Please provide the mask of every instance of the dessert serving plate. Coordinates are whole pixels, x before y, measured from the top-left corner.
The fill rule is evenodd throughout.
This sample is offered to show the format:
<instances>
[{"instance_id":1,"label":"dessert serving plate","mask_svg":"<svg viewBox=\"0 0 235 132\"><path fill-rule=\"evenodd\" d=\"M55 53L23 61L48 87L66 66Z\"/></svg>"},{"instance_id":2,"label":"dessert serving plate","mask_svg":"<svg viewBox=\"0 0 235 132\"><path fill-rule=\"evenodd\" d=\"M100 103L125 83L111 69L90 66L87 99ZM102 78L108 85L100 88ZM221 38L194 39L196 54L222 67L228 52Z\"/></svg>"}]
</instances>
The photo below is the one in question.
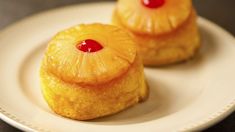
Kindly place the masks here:
<instances>
[{"instance_id":1,"label":"dessert serving plate","mask_svg":"<svg viewBox=\"0 0 235 132\"><path fill-rule=\"evenodd\" d=\"M65 118L54 113L50 110L42 96L39 81L39 65L48 40L59 31L78 24L99 22L104 23L110 23L114 3L108 3L98 3L78 5L65 7L41 13L25 19L4 29L0 33L0 118L12 125L24 131L81 131L92 132L94 131L107 132L133 131L138 132L146 131L150 132L163 131L185 131L202 130L221 120L231 113L235 108L235 41L234 37L218 26L202 18L198 18L198 22L202 38L202 46L198 55L190 61L165 67L151 68L145 68L145 74L150 90L149 100L114 115L88 121L78 121Z\"/></svg>"}]
</instances>

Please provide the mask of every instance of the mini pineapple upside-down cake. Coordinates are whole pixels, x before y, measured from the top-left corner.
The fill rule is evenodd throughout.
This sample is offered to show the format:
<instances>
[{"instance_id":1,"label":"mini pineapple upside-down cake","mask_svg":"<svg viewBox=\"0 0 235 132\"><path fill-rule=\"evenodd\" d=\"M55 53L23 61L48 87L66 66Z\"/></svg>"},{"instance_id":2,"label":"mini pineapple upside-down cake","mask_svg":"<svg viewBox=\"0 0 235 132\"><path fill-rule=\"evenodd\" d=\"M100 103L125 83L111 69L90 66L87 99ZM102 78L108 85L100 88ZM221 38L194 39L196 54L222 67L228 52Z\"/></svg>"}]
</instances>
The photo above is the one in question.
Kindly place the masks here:
<instances>
[{"instance_id":1,"label":"mini pineapple upside-down cake","mask_svg":"<svg viewBox=\"0 0 235 132\"><path fill-rule=\"evenodd\" d=\"M192 4L192 0L118 0L117 5L113 14L112 23L125 29L130 32L133 38L136 42L138 46L138 49L143 60L144 65L149 66L158 66L170 64L182 61L189 59L195 55L198 50L200 46L200 37L196 21L197 16Z\"/></svg>"},{"instance_id":2,"label":"mini pineapple upside-down cake","mask_svg":"<svg viewBox=\"0 0 235 132\"><path fill-rule=\"evenodd\" d=\"M136 45L128 34L128 33L117 27L109 25L97 24L89 24L85 25L79 25L60 32L50 41L41 64L40 73L40 80L44 97L51 109L56 113L62 116L79 120L87 120L96 118L116 113L146 99L148 92L144 76L143 66L137 51Z\"/></svg>"}]
</instances>

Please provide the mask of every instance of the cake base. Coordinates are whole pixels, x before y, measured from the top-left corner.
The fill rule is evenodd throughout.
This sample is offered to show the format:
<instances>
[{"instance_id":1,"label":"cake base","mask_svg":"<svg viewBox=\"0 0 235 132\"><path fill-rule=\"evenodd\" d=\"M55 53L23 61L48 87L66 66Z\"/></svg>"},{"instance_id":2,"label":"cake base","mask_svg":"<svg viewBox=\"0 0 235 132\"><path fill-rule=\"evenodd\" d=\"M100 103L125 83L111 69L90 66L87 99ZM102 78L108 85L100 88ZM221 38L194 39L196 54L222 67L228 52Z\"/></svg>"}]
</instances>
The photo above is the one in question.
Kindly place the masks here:
<instances>
[{"instance_id":1,"label":"cake base","mask_svg":"<svg viewBox=\"0 0 235 132\"><path fill-rule=\"evenodd\" d=\"M47 71L43 64L42 64L40 72L40 76L43 94L48 104L54 112L62 116L67 117L72 119L83 120L87 120L109 115L116 113L125 109L141 101L145 100L148 96L148 89L144 77L143 67L141 61L138 56L127 72L111 81L104 84L95 85L83 85L68 83L60 79Z\"/></svg>"}]
</instances>

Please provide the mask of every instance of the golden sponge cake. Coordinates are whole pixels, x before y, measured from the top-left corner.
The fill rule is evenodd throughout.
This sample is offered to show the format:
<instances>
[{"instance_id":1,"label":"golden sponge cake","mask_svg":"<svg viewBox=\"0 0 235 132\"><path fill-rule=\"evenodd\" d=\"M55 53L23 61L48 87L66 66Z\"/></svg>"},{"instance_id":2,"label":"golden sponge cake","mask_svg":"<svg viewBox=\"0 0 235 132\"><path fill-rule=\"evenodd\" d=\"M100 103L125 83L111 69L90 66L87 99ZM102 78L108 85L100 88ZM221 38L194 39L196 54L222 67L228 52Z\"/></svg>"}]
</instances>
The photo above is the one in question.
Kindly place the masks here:
<instances>
[{"instance_id":1,"label":"golden sponge cake","mask_svg":"<svg viewBox=\"0 0 235 132\"><path fill-rule=\"evenodd\" d=\"M200 46L200 37L196 21L197 17L195 10L193 8L191 0L127 0L119 0L113 15L112 23L125 29L130 33L132 37L136 42L139 51L143 61L144 65L149 66L158 66L170 64L186 60L194 56ZM159 1L163 2L160 6L156 7L150 7L143 4L143 1Z\"/></svg>"},{"instance_id":2,"label":"golden sponge cake","mask_svg":"<svg viewBox=\"0 0 235 132\"><path fill-rule=\"evenodd\" d=\"M117 27L109 25L97 24L88 24L86 25L79 25L60 32L50 41L41 64L40 75L42 90L44 97L51 109L56 113L62 116L79 120L87 120L96 118L116 113L129 107L147 98L148 92L144 77L143 66L138 54L135 44L128 34L128 33Z\"/></svg>"}]
</instances>

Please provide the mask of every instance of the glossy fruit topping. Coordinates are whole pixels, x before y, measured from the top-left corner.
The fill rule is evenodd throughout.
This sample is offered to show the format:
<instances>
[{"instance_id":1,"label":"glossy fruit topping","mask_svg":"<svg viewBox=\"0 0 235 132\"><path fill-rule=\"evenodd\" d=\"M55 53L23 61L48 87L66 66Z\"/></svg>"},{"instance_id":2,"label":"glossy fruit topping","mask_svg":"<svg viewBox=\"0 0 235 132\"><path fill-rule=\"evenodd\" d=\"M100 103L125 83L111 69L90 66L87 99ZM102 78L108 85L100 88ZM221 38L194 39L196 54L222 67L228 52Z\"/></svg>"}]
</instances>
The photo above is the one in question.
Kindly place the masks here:
<instances>
[{"instance_id":1,"label":"glossy fruit topping","mask_svg":"<svg viewBox=\"0 0 235 132\"><path fill-rule=\"evenodd\" d=\"M103 49L102 45L97 42L97 41L91 39L87 39L85 40L80 43L76 45L77 49L78 49L84 52L96 52L102 49Z\"/></svg>"},{"instance_id":2,"label":"glossy fruit topping","mask_svg":"<svg viewBox=\"0 0 235 132\"><path fill-rule=\"evenodd\" d=\"M141 0L143 5L149 8L157 8L162 6L165 2L165 0Z\"/></svg>"}]
</instances>

